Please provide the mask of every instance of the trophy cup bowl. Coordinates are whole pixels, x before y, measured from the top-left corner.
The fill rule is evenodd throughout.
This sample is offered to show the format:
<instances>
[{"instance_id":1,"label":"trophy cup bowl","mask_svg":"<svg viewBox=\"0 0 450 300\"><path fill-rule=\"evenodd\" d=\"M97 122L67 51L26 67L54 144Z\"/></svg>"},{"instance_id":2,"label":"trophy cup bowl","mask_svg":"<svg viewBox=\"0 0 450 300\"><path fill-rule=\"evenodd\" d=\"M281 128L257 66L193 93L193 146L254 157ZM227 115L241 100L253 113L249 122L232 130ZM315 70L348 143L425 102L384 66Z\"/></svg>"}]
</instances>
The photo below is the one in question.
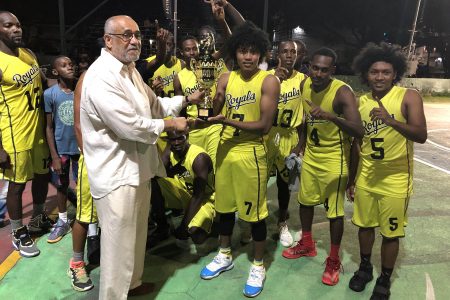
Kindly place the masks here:
<instances>
[{"instance_id":1,"label":"trophy cup bowl","mask_svg":"<svg viewBox=\"0 0 450 300\"><path fill-rule=\"evenodd\" d=\"M216 81L224 65L224 61L222 59L216 60L208 53L204 54L206 55L200 56L198 60L194 59L191 59L190 66L199 84L201 89L205 90L205 97L203 102L197 105L198 107L198 118L205 120L213 116L213 109L211 93L211 89L216 83Z\"/></svg>"}]
</instances>

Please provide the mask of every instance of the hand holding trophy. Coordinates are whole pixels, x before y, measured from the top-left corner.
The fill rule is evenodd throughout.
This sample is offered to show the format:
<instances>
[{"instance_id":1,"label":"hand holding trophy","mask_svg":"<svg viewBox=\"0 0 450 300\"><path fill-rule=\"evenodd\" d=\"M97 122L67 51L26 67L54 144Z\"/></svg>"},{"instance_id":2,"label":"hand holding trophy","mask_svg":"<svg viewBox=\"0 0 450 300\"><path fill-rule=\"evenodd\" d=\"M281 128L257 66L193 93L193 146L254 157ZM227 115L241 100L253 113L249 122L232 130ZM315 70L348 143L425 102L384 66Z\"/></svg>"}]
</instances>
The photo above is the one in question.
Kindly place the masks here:
<instances>
[{"instance_id":1,"label":"hand holding trophy","mask_svg":"<svg viewBox=\"0 0 450 300\"><path fill-rule=\"evenodd\" d=\"M205 97L203 103L198 104L198 118L206 121L208 118L213 116L213 110L211 93L211 89L216 83L218 77L225 64L222 58L217 60L212 56L212 43L213 39L210 33L205 38L200 41L200 52L198 60L192 59L190 65L191 69L194 73L198 83L205 92Z\"/></svg>"}]
</instances>

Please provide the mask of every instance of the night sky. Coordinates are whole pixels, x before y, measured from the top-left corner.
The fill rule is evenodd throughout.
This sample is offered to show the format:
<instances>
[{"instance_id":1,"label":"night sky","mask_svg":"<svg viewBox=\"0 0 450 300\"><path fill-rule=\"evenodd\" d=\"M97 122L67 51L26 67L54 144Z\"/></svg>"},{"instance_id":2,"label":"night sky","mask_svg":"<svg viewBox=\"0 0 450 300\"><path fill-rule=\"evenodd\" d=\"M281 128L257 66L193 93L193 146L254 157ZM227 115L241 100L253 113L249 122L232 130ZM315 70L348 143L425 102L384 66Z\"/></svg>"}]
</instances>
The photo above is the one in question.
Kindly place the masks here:
<instances>
[{"instance_id":1,"label":"night sky","mask_svg":"<svg viewBox=\"0 0 450 300\"><path fill-rule=\"evenodd\" d=\"M267 31L271 37L274 29L287 33L293 28L299 26L305 30L306 35L328 46L343 45L350 50L352 55L367 43L384 41L406 46L410 36L417 0L269 0L269 15ZM38 52L50 47L49 53L54 54L58 51L59 45L58 25L59 23L58 0L48 0L38 1L0 0L0 9L9 10L16 14L24 26L24 38L34 30L35 37L30 47L34 46ZM128 14L141 24L146 19L153 21L157 19L167 27L170 23L164 16L162 0L110 0L82 23L67 39L79 44L85 38L101 36L102 25L109 16L120 14ZM419 44L427 44L450 56L450 19L448 15L450 8L450 0L422 0L422 6L419 16L416 38ZM201 0L178 0L178 14L182 28L190 33L195 33L195 29L205 24L213 24L210 7ZM65 0L65 24L69 28L104 0ZM241 13L247 19L262 27L264 0L232 0L230 1ZM94 23L97 31L91 29Z\"/></svg>"}]
</instances>

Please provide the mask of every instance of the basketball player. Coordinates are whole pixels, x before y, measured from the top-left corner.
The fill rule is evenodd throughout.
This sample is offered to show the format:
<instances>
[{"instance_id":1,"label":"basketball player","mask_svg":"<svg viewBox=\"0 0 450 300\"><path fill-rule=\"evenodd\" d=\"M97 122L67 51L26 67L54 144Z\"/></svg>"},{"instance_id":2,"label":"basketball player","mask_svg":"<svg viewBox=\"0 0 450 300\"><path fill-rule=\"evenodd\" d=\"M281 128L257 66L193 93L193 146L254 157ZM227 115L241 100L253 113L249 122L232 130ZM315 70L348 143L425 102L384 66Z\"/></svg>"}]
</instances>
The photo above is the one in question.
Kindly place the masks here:
<instances>
[{"instance_id":1,"label":"basketball player","mask_svg":"<svg viewBox=\"0 0 450 300\"><path fill-rule=\"evenodd\" d=\"M183 244L190 237L195 244L202 244L206 239L210 231L215 216L214 203L214 171L211 159L204 149L195 145L191 145L188 141L188 135L184 132L179 132L169 131L167 139L170 146L170 151L166 151L163 155L162 159L165 164L166 170L168 177L156 179L153 183L152 188L152 203L153 209L159 217L156 221L159 227L161 222L157 221L167 222L165 218L165 208L178 209L184 210L184 216L180 224L176 229L174 233L176 238Z\"/></svg>"},{"instance_id":2,"label":"basketball player","mask_svg":"<svg viewBox=\"0 0 450 300\"><path fill-rule=\"evenodd\" d=\"M173 84L173 78L185 65L183 61L172 55L174 48L174 38L173 34L169 32L166 40L165 38L165 51L163 62L163 64L156 70L151 78L148 82L149 86L157 85L162 82L162 91L158 96L165 97L173 97L175 94ZM146 59L149 64L156 59L156 56L152 56ZM160 43L164 42L162 39L158 41L158 48ZM152 81L156 80L156 82Z\"/></svg>"},{"instance_id":3,"label":"basketball player","mask_svg":"<svg viewBox=\"0 0 450 300\"><path fill-rule=\"evenodd\" d=\"M330 225L331 249L322 278L323 284L334 285L338 283L339 279L340 265L339 250L343 232L344 201L346 184L348 177L348 164L351 141L351 136L361 137L364 133L354 94L350 87L342 81L332 78L337 57L334 51L328 48L320 48L313 53L310 70L310 77L303 81L300 87L304 101L303 105L306 116L306 144L301 173L299 199L300 207L300 217L302 228L302 238L294 247L284 250L282 254L285 258L293 259L305 256L316 256L317 254L311 231L314 213L314 207L323 203Z\"/></svg>"},{"instance_id":4,"label":"basketball player","mask_svg":"<svg viewBox=\"0 0 450 300\"><path fill-rule=\"evenodd\" d=\"M352 290L359 292L365 289L366 284L373 279L373 268L370 260L375 237L375 227L379 227L382 236L381 257L381 273L376 282L371 299L388 299L390 295L390 280L399 250L399 239L405 236L404 227L407 222L406 214L408 203L413 191L413 142L426 143L427 131L422 99L416 90L396 86L407 70L407 62L400 47L382 43L380 45L368 44L355 59L353 64L355 72L360 75L362 82L368 85L371 91L360 97L359 108L365 132L364 136L353 150L351 158L351 171L349 180L348 195L349 199L354 200L354 213L352 221L359 229L359 238L361 262L359 268L351 279L349 285Z\"/></svg>"},{"instance_id":5,"label":"basketball player","mask_svg":"<svg viewBox=\"0 0 450 300\"><path fill-rule=\"evenodd\" d=\"M299 142L299 138L303 116L303 108L300 93L300 83L306 78L305 74L299 72L294 69L295 61L304 59L297 53L297 44L292 41L288 40L280 42L278 55L279 63L277 68L268 72L280 78L281 84L281 91L273 124L268 136L268 155L269 169L274 165L276 169L279 210L278 223L280 242L285 248L291 246L293 242L293 238L289 231L286 221L288 217L288 209L290 194L288 185L289 177L289 171L286 166L285 159L293 152L298 155L300 151Z\"/></svg>"},{"instance_id":6,"label":"basketball player","mask_svg":"<svg viewBox=\"0 0 450 300\"><path fill-rule=\"evenodd\" d=\"M191 59L199 60L199 45L197 39L192 36L185 36L181 43L181 46L183 58L186 63L186 67L174 76L174 82L175 94L188 96L200 88L200 86L196 78L194 73L191 69ZM189 133L189 143L196 145L206 150L212 160L214 168L215 166L217 149L220 138L220 132L222 128L221 124L217 124L201 129L192 129ZM186 115L188 118L195 119L198 117L198 108L195 104L187 107L186 111ZM214 85L211 90L211 97L214 97L216 90L216 86Z\"/></svg>"},{"instance_id":7,"label":"basketball player","mask_svg":"<svg viewBox=\"0 0 450 300\"><path fill-rule=\"evenodd\" d=\"M227 52L235 61L236 70L222 75L219 80L216 95L214 99L214 112L216 116L208 120L224 125L217 153L216 168L216 210L220 215L220 249L214 260L201 270L201 278L210 279L218 276L222 272L233 268L230 243L235 221L235 212L238 211L239 218L251 224L254 244L254 259L244 291L244 295L254 297L260 294L263 288L265 277L265 269L263 263L263 258L267 233L265 219L268 215L266 197L268 172L266 150L264 145L263 136L268 133L272 125L280 90L279 80L273 75L257 68L269 46L269 42L265 33L250 22L246 22L235 30L226 45ZM225 115L221 114L223 108Z\"/></svg>"},{"instance_id":8,"label":"basketball player","mask_svg":"<svg viewBox=\"0 0 450 300\"><path fill-rule=\"evenodd\" d=\"M90 264L98 264L100 251L99 247L100 241L97 232L97 225L98 221L96 208L91 193L84 158L82 151L83 148L80 121L80 103L83 80L86 73L83 73L78 80L74 93L74 120L75 134L80 153L78 173L77 192L77 205L76 218L72 230L72 242L73 254L71 260L70 258L68 273L70 277L73 289L77 291L87 291L93 288L94 286L85 267L84 254L85 245L87 239L88 247L88 258Z\"/></svg>"},{"instance_id":9,"label":"basketball player","mask_svg":"<svg viewBox=\"0 0 450 300\"><path fill-rule=\"evenodd\" d=\"M9 181L9 187L7 197L7 208L11 220L12 238L13 247L24 257L31 257L39 255L40 251L30 237L29 231L37 231L48 230L52 225L44 210L44 205L48 189L48 170L47 163L49 156L49 152L45 138L44 115L42 101L43 90L42 79L38 63L34 54L28 49L23 47L21 24L15 15L6 11L0 11L0 69L2 73L0 84L0 123L1 137L0 156L1 178ZM32 180L33 215L28 227L22 224L22 196L27 180Z\"/></svg>"}]
</instances>

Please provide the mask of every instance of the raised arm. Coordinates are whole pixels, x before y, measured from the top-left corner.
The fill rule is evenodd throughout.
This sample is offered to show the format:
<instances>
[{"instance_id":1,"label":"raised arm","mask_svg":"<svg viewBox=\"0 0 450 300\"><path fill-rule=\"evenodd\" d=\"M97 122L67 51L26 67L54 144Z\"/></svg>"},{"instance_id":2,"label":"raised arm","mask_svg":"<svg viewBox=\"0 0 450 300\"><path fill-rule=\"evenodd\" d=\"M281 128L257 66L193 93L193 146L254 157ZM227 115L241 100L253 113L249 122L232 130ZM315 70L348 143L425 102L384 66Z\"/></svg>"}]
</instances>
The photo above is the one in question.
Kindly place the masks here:
<instances>
[{"instance_id":1,"label":"raised arm","mask_svg":"<svg viewBox=\"0 0 450 300\"><path fill-rule=\"evenodd\" d=\"M215 1L211 1L212 12L214 17L224 33L225 37L225 39L228 39L231 35L231 31L225 19L225 11L224 7L220 5Z\"/></svg>"},{"instance_id":2,"label":"raised arm","mask_svg":"<svg viewBox=\"0 0 450 300\"><path fill-rule=\"evenodd\" d=\"M393 128L409 140L419 143L425 143L427 136L427 129L423 106L423 102L421 96L416 90L408 89L403 99L401 108L402 114L406 119L408 123L403 123L396 120L392 117L380 101L378 101L379 107L372 110L370 114L372 120L382 120L387 125Z\"/></svg>"},{"instance_id":3,"label":"raised arm","mask_svg":"<svg viewBox=\"0 0 450 300\"><path fill-rule=\"evenodd\" d=\"M137 69L143 78L146 83L151 77L153 77L154 73L164 62L165 57L166 53L166 43L169 37L169 31L158 26L157 27L156 37L157 43L157 48L156 55L155 59L154 59L149 62L146 60L140 60L136 65Z\"/></svg>"}]
</instances>

